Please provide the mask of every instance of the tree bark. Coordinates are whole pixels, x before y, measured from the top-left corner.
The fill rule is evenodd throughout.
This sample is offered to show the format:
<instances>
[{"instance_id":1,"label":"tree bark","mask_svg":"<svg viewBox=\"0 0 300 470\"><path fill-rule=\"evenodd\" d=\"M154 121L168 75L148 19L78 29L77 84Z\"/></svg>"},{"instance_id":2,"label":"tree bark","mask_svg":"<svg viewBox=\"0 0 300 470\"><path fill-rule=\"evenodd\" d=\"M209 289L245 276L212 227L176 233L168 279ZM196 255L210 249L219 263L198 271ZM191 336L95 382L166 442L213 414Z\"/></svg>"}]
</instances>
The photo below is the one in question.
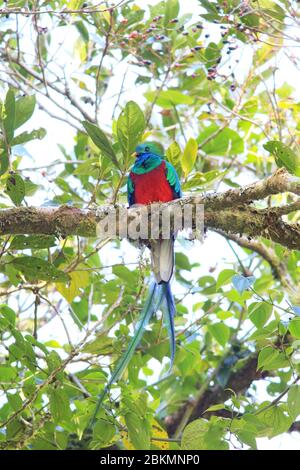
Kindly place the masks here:
<instances>
[{"instance_id":1,"label":"tree bark","mask_svg":"<svg viewBox=\"0 0 300 470\"><path fill-rule=\"evenodd\" d=\"M279 169L272 175L265 179L238 189L231 189L222 193L214 193L205 195L199 194L184 197L171 202L158 205L157 209L159 217L166 208L172 216L176 216L176 208L182 208L188 204L194 209L199 205L204 205L204 221L205 227L233 234L254 237L262 236L291 249L300 249L300 225L296 223L289 223L283 220L283 216L300 209L300 201L296 200L291 204L279 207L273 207L258 209L253 205L253 201L265 199L272 195L287 192L296 195L300 195L300 179L291 175L284 169ZM127 223L142 224L138 208L133 207L126 210L122 205L112 206L101 206L96 209L85 210L70 206L63 206L56 208L19 207L8 209L0 210L0 235L29 234L41 234L61 236L77 235L87 237L97 237L97 224L102 221L115 210L116 217L116 236L127 237L124 233L124 212L127 219ZM188 228L194 228L197 224L195 209ZM151 227L151 215L148 219L148 226Z\"/></svg>"}]
</instances>

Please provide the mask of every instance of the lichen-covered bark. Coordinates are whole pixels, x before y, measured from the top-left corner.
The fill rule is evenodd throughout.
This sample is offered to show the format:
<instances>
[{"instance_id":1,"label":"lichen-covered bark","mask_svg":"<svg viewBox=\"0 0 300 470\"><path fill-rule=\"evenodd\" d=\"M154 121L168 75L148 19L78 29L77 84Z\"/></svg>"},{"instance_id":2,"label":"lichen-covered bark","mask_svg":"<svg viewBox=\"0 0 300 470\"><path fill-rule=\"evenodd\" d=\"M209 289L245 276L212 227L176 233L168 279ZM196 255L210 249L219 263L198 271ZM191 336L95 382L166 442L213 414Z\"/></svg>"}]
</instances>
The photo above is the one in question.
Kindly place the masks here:
<instances>
[{"instance_id":1,"label":"lichen-covered bark","mask_svg":"<svg viewBox=\"0 0 300 470\"><path fill-rule=\"evenodd\" d=\"M232 189L222 193L216 193L205 195L197 195L187 196L182 199L159 205L158 210L160 212L168 208L171 213L175 212L178 206L203 204L205 212L204 222L207 228L221 230L226 233L255 237L262 236L291 249L300 249L300 224L291 224L283 220L282 216L300 209L299 200L295 201L291 204L281 207L272 207L264 209L257 209L252 203L257 200L265 199L272 195L287 192L300 195L300 178L293 177L285 169L279 169L276 173L265 179L242 188ZM97 209L87 210L69 206L62 206L58 208L46 208L22 207L0 210L0 235L27 234L52 234L64 237L71 235L90 236L97 236L96 228L98 223L103 220L112 210L116 210L117 220L125 207L119 206L102 206ZM139 216L137 208L129 208L126 213L128 222L136 222ZM122 222L117 222L116 231L116 235L120 234ZM190 223L192 229L196 224L195 214ZM151 223L150 216L148 222L149 228Z\"/></svg>"}]
</instances>

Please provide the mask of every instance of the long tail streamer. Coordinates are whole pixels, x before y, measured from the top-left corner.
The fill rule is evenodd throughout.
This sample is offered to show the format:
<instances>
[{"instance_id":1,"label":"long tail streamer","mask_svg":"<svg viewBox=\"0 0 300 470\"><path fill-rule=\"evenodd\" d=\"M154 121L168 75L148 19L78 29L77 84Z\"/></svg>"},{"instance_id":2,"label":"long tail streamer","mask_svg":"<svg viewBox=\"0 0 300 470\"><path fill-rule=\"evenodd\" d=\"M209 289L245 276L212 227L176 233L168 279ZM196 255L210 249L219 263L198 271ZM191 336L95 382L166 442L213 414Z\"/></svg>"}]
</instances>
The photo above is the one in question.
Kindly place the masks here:
<instances>
[{"instance_id":1,"label":"long tail streamer","mask_svg":"<svg viewBox=\"0 0 300 470\"><path fill-rule=\"evenodd\" d=\"M144 331L156 311L161 308L163 312L169 333L170 339L170 344L171 358L169 372L172 368L175 354L175 334L174 327L175 305L169 282L158 284L154 281L150 286L148 295L138 323L133 336L124 355L119 360L107 384L98 398L97 404L92 418L90 424L92 427L96 420L96 417L105 397L113 383L117 382L119 380L131 359L141 340Z\"/></svg>"},{"instance_id":2,"label":"long tail streamer","mask_svg":"<svg viewBox=\"0 0 300 470\"><path fill-rule=\"evenodd\" d=\"M171 370L172 370L175 357L175 350L176 344L174 323L174 319L176 312L176 308L173 295L171 289L170 282L162 283L163 295L163 299L161 307L163 312L169 335L170 343L170 363L168 375Z\"/></svg>"}]
</instances>

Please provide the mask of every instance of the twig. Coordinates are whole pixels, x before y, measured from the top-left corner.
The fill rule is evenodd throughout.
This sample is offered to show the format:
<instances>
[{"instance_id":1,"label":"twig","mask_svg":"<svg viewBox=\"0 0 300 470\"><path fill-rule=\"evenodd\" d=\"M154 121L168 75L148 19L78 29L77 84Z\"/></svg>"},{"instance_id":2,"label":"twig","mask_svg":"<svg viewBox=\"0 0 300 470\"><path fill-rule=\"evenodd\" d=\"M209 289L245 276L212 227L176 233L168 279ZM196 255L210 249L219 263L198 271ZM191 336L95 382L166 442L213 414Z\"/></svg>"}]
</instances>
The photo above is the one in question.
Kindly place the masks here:
<instances>
[{"instance_id":1,"label":"twig","mask_svg":"<svg viewBox=\"0 0 300 470\"><path fill-rule=\"evenodd\" d=\"M92 396L91 395L88 391L82 384L76 375L72 373L69 373L68 376L71 382L72 382L81 390L84 397L84 398L88 398Z\"/></svg>"},{"instance_id":2,"label":"twig","mask_svg":"<svg viewBox=\"0 0 300 470\"><path fill-rule=\"evenodd\" d=\"M33 15L33 21L37 36L36 43L36 47L38 60L42 75L45 88L46 95L48 96L49 94L47 85L47 81L46 79L44 66L42 60L40 44L40 34L37 19L37 14ZM34 9L38 8L39 4L38 0L35 1ZM18 59L19 61L19 57L18 55Z\"/></svg>"},{"instance_id":3,"label":"twig","mask_svg":"<svg viewBox=\"0 0 300 470\"><path fill-rule=\"evenodd\" d=\"M290 385L276 398L268 405L262 408L261 408L254 413L256 416L267 410L271 408L281 401L281 400L289 391L292 385L296 384L299 381L300 377L300 376L297 376L291 385Z\"/></svg>"},{"instance_id":4,"label":"twig","mask_svg":"<svg viewBox=\"0 0 300 470\"><path fill-rule=\"evenodd\" d=\"M38 307L40 304L40 299L38 294L36 294L34 305L34 323L33 336L36 340L37 339L38 321L37 315Z\"/></svg>"},{"instance_id":5,"label":"twig","mask_svg":"<svg viewBox=\"0 0 300 470\"><path fill-rule=\"evenodd\" d=\"M110 36L112 30L113 22L113 16L111 12L110 13L110 20L108 29L106 33L105 34L105 43L99 65L97 69L96 80L95 101L95 122L98 122L98 111L100 103L99 100L99 79L104 59L107 53L109 48Z\"/></svg>"},{"instance_id":6,"label":"twig","mask_svg":"<svg viewBox=\"0 0 300 470\"><path fill-rule=\"evenodd\" d=\"M58 15L67 14L90 14L99 13L112 10L117 8L123 4L129 3L130 0L124 1L126 0L122 0L116 4L111 6L104 9L100 9L95 7L93 8L69 9L57 10L52 9L44 10L36 10L36 11L25 8L15 9L17 8L4 8L0 9L0 15L14 14L19 15L24 15L26 16L31 15L54 14ZM107 2L99 2L102 4Z\"/></svg>"}]
</instances>

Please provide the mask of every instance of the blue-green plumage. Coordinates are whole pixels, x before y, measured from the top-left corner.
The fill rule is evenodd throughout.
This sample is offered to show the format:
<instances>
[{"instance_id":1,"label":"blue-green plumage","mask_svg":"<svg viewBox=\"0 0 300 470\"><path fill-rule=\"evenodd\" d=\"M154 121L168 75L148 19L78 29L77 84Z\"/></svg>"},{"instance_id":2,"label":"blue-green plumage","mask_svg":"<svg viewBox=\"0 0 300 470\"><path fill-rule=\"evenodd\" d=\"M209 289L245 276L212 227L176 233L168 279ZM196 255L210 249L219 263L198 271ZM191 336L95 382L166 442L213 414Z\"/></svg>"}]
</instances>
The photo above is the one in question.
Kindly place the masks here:
<instances>
[{"instance_id":1,"label":"blue-green plumage","mask_svg":"<svg viewBox=\"0 0 300 470\"><path fill-rule=\"evenodd\" d=\"M165 160L157 144L151 142L147 143L138 145L136 149L137 156L128 178L127 189L129 205L138 204L149 204L153 202L167 202L182 196L180 182L176 171L172 164Z\"/></svg>"},{"instance_id":2,"label":"blue-green plumage","mask_svg":"<svg viewBox=\"0 0 300 470\"><path fill-rule=\"evenodd\" d=\"M182 192L179 178L177 173L175 169L171 163L167 162L166 164L167 170L167 179L173 191L174 199L181 198L182 196Z\"/></svg>"}]
</instances>

